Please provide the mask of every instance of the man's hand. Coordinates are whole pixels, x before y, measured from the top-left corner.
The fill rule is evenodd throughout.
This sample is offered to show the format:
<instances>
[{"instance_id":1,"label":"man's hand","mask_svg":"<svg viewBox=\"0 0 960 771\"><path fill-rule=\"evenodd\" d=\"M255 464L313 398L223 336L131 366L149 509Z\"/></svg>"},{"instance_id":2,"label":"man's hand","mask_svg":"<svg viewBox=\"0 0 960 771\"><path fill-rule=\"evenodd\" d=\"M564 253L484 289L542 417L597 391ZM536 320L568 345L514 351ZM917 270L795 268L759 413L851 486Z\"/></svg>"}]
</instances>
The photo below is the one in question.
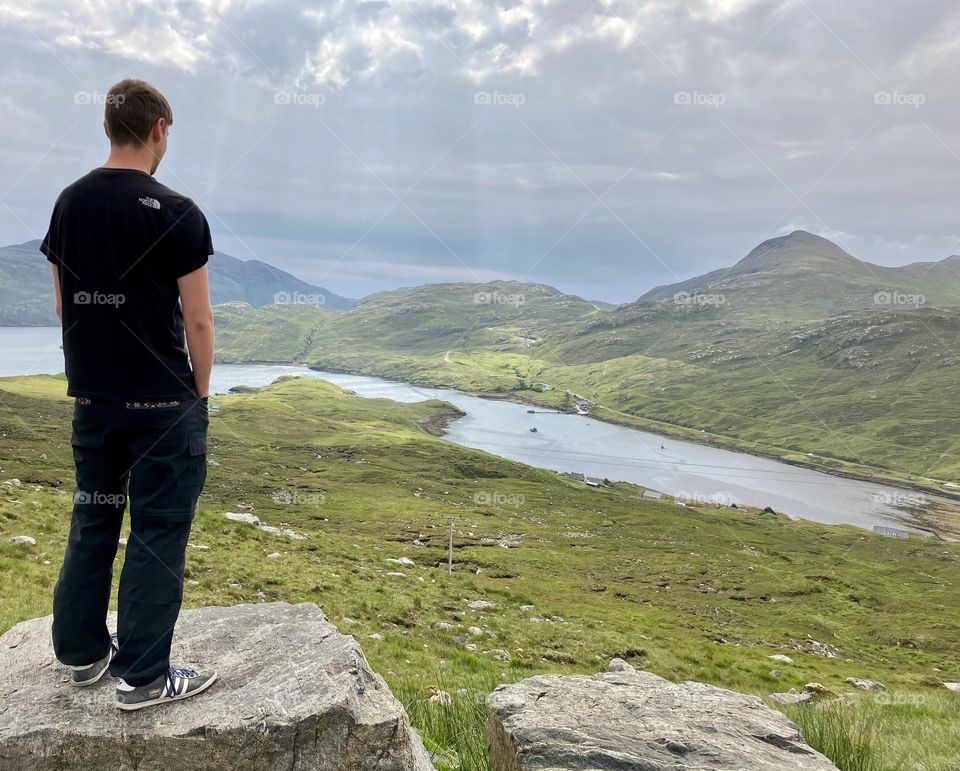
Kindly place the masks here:
<instances>
[{"instance_id":1,"label":"man's hand","mask_svg":"<svg viewBox=\"0 0 960 771\"><path fill-rule=\"evenodd\" d=\"M214 350L214 332L213 317L209 294L207 265L177 279L182 306L187 345L193 370L198 397L208 397Z\"/></svg>"},{"instance_id":2,"label":"man's hand","mask_svg":"<svg viewBox=\"0 0 960 771\"><path fill-rule=\"evenodd\" d=\"M62 324L62 301L58 266L51 263L54 284L56 312Z\"/></svg>"}]
</instances>

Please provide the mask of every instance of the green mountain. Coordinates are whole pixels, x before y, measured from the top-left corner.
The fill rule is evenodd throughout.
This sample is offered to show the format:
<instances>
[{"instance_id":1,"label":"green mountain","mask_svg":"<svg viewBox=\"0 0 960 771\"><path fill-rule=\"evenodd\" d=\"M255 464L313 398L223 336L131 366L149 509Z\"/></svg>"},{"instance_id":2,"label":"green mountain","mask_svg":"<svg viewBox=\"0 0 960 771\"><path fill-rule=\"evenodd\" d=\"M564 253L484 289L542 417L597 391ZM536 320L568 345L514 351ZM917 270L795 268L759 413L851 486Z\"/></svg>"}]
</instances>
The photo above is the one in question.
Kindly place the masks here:
<instances>
[{"instance_id":1,"label":"green mountain","mask_svg":"<svg viewBox=\"0 0 960 771\"><path fill-rule=\"evenodd\" d=\"M960 256L933 263L918 263L901 267L882 266L859 260L825 238L799 230L790 234L763 242L733 266L673 284L656 287L642 296L639 301L673 301L723 305L728 314L744 317L753 315L794 320L821 318L850 309L891 306L960 304Z\"/></svg>"},{"instance_id":2,"label":"green mountain","mask_svg":"<svg viewBox=\"0 0 960 771\"><path fill-rule=\"evenodd\" d=\"M242 301L256 307L277 302L304 303L331 310L350 308L353 301L301 280L286 272L259 260L244 261L219 252L210 257L209 274L211 297L214 303ZM39 239L20 244L0 247L0 326L55 326L59 323L55 315L52 283L49 265L39 250Z\"/></svg>"},{"instance_id":3,"label":"green mountain","mask_svg":"<svg viewBox=\"0 0 960 771\"><path fill-rule=\"evenodd\" d=\"M513 397L562 408L571 404L568 390L592 402L599 417L700 441L735 447L839 471L911 481L942 490L945 481L960 479L960 459L954 451L960 431L960 285L960 259L894 268L866 265L821 237L796 233L764 243L722 276L716 273L649 293L639 301L614 307L587 301L541 285L509 283L431 285L372 295L345 312L321 313L309 308L228 306L217 309L219 358L224 361L297 361L318 368L385 376ZM723 302L701 302L698 293L723 295ZM903 295L925 295L918 304L902 302ZM888 303L876 292L899 292ZM890 279L877 282L874 271Z\"/></svg>"}]
</instances>

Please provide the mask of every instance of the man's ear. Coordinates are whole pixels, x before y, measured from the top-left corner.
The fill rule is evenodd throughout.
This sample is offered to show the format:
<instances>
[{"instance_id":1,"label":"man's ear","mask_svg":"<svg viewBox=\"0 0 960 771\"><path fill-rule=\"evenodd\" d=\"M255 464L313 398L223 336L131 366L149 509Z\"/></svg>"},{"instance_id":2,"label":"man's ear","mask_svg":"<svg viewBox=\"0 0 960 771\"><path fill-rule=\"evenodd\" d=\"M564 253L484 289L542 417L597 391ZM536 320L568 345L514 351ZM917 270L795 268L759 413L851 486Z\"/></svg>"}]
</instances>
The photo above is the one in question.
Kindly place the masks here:
<instances>
[{"instance_id":1,"label":"man's ear","mask_svg":"<svg viewBox=\"0 0 960 771\"><path fill-rule=\"evenodd\" d=\"M107 121L105 119L103 122L103 126L104 132L109 141L110 137Z\"/></svg>"},{"instance_id":2,"label":"man's ear","mask_svg":"<svg viewBox=\"0 0 960 771\"><path fill-rule=\"evenodd\" d=\"M164 137L166 130L166 123L165 119L161 117L154 123L151 133L151 137L154 143L157 144L161 143Z\"/></svg>"}]
</instances>

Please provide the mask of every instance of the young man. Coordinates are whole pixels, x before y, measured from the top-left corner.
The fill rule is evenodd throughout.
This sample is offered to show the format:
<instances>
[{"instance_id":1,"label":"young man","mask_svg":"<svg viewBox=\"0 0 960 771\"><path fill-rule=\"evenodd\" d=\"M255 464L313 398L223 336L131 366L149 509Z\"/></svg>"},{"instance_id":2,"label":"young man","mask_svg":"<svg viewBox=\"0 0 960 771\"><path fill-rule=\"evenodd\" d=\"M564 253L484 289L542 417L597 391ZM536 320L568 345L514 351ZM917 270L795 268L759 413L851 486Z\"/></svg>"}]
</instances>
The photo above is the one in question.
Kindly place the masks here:
<instances>
[{"instance_id":1,"label":"young man","mask_svg":"<svg viewBox=\"0 0 960 771\"><path fill-rule=\"evenodd\" d=\"M145 81L125 80L113 86L107 95L104 126L111 147L107 162L68 186L58 198L41 249L51 263L61 325L69 395L75 397L72 438L77 483L66 555L54 593L53 643L58 660L70 668L73 685L93 685L108 671L117 678L117 706L126 711L194 696L213 684L217 673L170 667L170 645L181 604L186 546L197 502L206 477L207 404L214 340L206 264L213 251L208 223L194 203L152 178L165 152L173 113L166 99ZM127 497L130 501L131 527L119 587L117 636L110 636L106 621L114 563Z\"/></svg>"}]
</instances>

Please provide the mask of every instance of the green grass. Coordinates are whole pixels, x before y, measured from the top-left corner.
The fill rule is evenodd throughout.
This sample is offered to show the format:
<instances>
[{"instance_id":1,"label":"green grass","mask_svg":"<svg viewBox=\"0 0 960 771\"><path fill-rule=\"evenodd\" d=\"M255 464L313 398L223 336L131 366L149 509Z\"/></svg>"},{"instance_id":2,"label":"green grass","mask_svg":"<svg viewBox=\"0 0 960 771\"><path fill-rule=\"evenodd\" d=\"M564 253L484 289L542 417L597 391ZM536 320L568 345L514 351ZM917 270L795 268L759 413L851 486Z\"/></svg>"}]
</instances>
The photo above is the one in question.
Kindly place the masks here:
<instances>
[{"instance_id":1,"label":"green grass","mask_svg":"<svg viewBox=\"0 0 960 771\"><path fill-rule=\"evenodd\" d=\"M914 769L951 769L960 764L960 698L937 684L960 679L960 632L956 612L960 546L927 539L888 539L850 527L826 527L733 508L688 508L642 499L633 485L596 490L556 475L452 444L425 433L420 426L452 410L441 402L406 404L357 398L321 381L286 379L255 393L216 397L211 422L209 476L190 541L211 550L188 550L186 606L279 600L317 602L342 631L356 635L372 665L393 688L443 765L485 769L482 699L494 685L542 672L595 672L616 655L672 680L697 680L763 696L816 680L841 695L846 676L867 677L887 684L886 699L854 691L842 719L832 723L813 706L799 715L813 742L845 768L893 768L906 751ZM0 629L50 611L50 597L66 541L72 485L68 426L70 410L62 378L0 378L0 482L17 479L0 489ZM251 511L269 524L286 526L310 536L304 541L287 540L226 519L225 511ZM837 659L796 649L809 637L838 649ZM472 652L452 639L474 625L484 630ZM429 702L430 686L452 694L450 707ZM449 521L454 523L454 570L446 572ZM36 547L13 546L7 540L18 533L36 537ZM466 604L481 597L497 603L491 611L471 611ZM387 561L403 555L416 561L413 569ZM769 660L775 652L792 656L792 666ZM479 493L514 502L487 506ZM433 627L439 620L455 625L453 633ZM509 651L510 661L495 660L496 649Z\"/></svg>"},{"instance_id":2,"label":"green grass","mask_svg":"<svg viewBox=\"0 0 960 771\"><path fill-rule=\"evenodd\" d=\"M695 440L757 452L834 471L883 479L949 493L945 483L960 480L960 382L955 373L960 360L960 308L861 308L814 320L770 317L748 304L703 308L646 302L609 308L541 288L504 283L436 285L379 294L342 313L280 307L217 310L219 358L225 361L297 361L316 368L361 373L520 398L559 407L568 389L590 400L604 419ZM529 291L529 299L517 306L476 304L472 299L479 290L505 297ZM940 531L960 535L958 521L940 520Z\"/></svg>"}]
</instances>

